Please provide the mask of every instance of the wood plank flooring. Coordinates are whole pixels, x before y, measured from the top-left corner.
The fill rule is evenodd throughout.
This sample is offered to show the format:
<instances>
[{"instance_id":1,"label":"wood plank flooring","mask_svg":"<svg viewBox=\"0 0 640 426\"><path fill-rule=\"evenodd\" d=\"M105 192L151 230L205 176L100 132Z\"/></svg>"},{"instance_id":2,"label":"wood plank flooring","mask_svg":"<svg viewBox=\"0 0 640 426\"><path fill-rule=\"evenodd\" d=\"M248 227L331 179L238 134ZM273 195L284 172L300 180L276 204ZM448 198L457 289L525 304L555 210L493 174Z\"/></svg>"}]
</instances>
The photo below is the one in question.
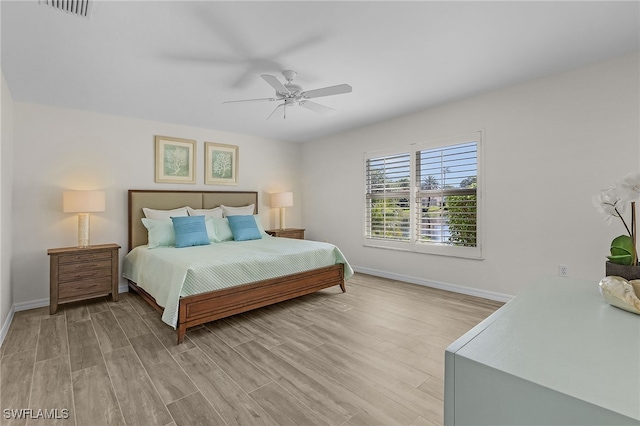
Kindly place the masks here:
<instances>
[{"instance_id":1,"label":"wood plank flooring","mask_svg":"<svg viewBox=\"0 0 640 426\"><path fill-rule=\"evenodd\" d=\"M503 305L497 302L356 273L347 283L347 292L343 294L338 287L191 329L182 345L176 345L176 331L162 323L159 315L134 293L124 293L116 304L105 298L61 306L56 315L48 315L48 307L16 313L1 349L0 368L0 425L60 424L65 425L382 425L440 425L443 421L444 350L448 345ZM31 409L23 419L9 418L7 410Z\"/></svg>"}]
</instances>

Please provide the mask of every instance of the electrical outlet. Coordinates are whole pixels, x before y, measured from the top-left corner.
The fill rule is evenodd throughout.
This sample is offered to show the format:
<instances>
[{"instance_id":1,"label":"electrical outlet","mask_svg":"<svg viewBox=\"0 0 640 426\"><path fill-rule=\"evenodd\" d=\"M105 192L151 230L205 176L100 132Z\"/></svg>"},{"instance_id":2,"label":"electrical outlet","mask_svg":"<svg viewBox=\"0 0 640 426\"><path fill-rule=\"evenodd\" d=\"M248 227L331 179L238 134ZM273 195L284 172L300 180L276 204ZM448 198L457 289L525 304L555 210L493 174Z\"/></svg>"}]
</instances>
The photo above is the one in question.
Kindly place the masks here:
<instances>
[{"instance_id":1,"label":"electrical outlet","mask_svg":"<svg viewBox=\"0 0 640 426\"><path fill-rule=\"evenodd\" d=\"M568 271L568 267L565 265L559 265L558 268L558 275L562 277L567 277Z\"/></svg>"}]
</instances>

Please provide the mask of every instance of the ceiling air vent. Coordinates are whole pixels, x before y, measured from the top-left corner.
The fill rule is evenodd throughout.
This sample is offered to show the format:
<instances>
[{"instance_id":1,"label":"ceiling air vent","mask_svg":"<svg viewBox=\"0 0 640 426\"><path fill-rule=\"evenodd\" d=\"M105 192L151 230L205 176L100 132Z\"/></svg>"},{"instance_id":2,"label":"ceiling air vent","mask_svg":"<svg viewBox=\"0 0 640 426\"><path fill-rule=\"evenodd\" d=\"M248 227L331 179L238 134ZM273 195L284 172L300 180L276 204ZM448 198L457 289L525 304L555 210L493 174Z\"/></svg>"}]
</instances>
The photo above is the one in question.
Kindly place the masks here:
<instances>
[{"instance_id":1,"label":"ceiling air vent","mask_svg":"<svg viewBox=\"0 0 640 426\"><path fill-rule=\"evenodd\" d=\"M46 5L58 10L62 11L79 16L84 18L91 19L91 14L95 0L39 0L40 4Z\"/></svg>"}]
</instances>

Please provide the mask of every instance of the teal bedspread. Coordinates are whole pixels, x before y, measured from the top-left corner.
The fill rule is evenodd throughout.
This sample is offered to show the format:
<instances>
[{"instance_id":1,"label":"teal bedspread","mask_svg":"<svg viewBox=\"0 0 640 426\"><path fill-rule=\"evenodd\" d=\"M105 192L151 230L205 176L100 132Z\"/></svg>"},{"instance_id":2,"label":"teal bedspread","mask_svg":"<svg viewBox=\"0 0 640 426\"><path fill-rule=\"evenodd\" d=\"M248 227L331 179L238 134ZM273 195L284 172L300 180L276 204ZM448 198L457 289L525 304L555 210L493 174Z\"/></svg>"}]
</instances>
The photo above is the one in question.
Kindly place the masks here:
<instances>
[{"instance_id":1,"label":"teal bedspread","mask_svg":"<svg viewBox=\"0 0 640 426\"><path fill-rule=\"evenodd\" d=\"M125 256L123 264L123 276L132 281L153 296L158 304L164 308L162 320L175 328L177 324L179 297L187 296L324 267L340 263L344 264L344 278L348 280L353 274L353 270L340 250L334 245L327 243L285 238L265 237L261 239L237 242L231 241L187 248L161 247L150 249L145 246L136 247Z\"/></svg>"}]
</instances>

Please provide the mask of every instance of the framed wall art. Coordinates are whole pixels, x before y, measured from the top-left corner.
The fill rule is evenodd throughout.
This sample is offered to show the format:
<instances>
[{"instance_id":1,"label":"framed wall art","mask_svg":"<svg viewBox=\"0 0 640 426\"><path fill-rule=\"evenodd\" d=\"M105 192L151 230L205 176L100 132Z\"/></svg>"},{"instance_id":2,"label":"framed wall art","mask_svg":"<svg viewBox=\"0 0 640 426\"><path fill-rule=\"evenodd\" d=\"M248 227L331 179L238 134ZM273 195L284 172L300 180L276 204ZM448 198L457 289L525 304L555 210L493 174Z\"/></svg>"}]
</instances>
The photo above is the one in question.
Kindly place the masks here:
<instances>
[{"instance_id":1,"label":"framed wall art","mask_svg":"<svg viewBox=\"0 0 640 426\"><path fill-rule=\"evenodd\" d=\"M155 182L160 183L195 183L195 171L196 141L192 140L162 136L155 136Z\"/></svg>"},{"instance_id":2,"label":"framed wall art","mask_svg":"<svg viewBox=\"0 0 640 426\"><path fill-rule=\"evenodd\" d=\"M238 173L239 151L238 146L208 142L205 142L205 184L220 185L238 185Z\"/></svg>"}]
</instances>

